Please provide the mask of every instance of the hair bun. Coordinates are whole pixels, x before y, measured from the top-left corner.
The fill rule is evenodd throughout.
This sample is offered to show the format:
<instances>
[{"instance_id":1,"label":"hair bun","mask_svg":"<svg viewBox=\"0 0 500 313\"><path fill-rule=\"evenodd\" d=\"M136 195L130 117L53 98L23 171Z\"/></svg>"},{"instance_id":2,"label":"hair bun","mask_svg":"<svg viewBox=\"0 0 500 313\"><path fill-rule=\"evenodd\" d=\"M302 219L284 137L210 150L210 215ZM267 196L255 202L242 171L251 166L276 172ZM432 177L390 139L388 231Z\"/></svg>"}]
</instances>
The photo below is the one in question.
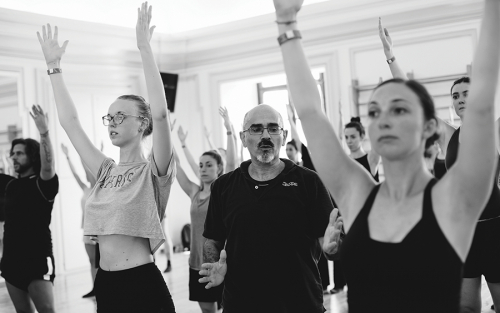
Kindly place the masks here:
<instances>
[{"instance_id":1,"label":"hair bun","mask_svg":"<svg viewBox=\"0 0 500 313\"><path fill-rule=\"evenodd\" d=\"M361 120L359 116L357 117L353 117L351 118L351 122L356 122L361 123Z\"/></svg>"}]
</instances>

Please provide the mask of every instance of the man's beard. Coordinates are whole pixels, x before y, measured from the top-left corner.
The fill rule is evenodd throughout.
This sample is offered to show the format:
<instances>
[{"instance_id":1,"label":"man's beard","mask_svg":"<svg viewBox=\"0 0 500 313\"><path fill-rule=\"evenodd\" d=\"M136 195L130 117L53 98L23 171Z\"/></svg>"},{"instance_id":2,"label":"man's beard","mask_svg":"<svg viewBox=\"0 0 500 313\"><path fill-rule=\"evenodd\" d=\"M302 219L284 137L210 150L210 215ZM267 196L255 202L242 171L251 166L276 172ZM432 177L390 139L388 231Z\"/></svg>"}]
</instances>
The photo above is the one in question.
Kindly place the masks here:
<instances>
[{"instance_id":1,"label":"man's beard","mask_svg":"<svg viewBox=\"0 0 500 313\"><path fill-rule=\"evenodd\" d=\"M262 163L270 163L275 159L275 155L271 152L273 151L265 151L261 154L257 155L257 160Z\"/></svg>"},{"instance_id":2,"label":"man's beard","mask_svg":"<svg viewBox=\"0 0 500 313\"><path fill-rule=\"evenodd\" d=\"M14 169L17 174L22 174L29 170L31 167L31 165L29 164L24 164L16 163L17 167L14 166Z\"/></svg>"}]
</instances>

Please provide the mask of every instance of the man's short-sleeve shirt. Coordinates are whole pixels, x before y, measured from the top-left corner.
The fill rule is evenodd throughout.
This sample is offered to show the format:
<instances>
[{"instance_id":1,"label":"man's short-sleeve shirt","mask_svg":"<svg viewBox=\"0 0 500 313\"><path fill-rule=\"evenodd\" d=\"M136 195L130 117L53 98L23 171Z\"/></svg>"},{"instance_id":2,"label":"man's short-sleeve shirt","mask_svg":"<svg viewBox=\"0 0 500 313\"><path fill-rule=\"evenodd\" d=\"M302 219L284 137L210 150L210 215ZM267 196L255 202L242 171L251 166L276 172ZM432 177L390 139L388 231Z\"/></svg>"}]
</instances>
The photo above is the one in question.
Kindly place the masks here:
<instances>
[{"instance_id":1,"label":"man's short-sleeve shirt","mask_svg":"<svg viewBox=\"0 0 500 313\"><path fill-rule=\"evenodd\" d=\"M4 239L4 251L3 258L15 259L33 256L48 256L52 255L52 247L51 232L49 227L51 222L51 215L55 198L58 192L59 183L57 175L48 180L43 180L37 175L30 176L16 179L12 179L7 185L5 191L5 216Z\"/></svg>"},{"instance_id":2,"label":"man's short-sleeve shirt","mask_svg":"<svg viewBox=\"0 0 500 313\"><path fill-rule=\"evenodd\" d=\"M228 271L224 283L223 305L226 312L324 312L322 289L317 263L321 253L318 238L323 237L333 205L326 189L315 172L296 165L289 160L281 159L285 164L285 169L273 180L266 182L259 182L252 179L247 172L251 161L243 162L238 169L220 177L212 186L211 197L205 225L204 237L210 239L226 243Z\"/></svg>"}]
</instances>

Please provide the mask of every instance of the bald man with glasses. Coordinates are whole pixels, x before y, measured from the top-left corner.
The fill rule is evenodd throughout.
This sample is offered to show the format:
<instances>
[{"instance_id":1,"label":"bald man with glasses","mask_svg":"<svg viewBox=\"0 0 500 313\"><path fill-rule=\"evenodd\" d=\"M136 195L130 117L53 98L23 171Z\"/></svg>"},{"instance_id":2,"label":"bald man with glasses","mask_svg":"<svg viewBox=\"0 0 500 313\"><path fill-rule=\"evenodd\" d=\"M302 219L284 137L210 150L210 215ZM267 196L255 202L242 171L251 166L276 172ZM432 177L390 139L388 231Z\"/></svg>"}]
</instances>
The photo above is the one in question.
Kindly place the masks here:
<instances>
[{"instance_id":1,"label":"bald man with glasses","mask_svg":"<svg viewBox=\"0 0 500 313\"><path fill-rule=\"evenodd\" d=\"M214 287L224 281L223 305L225 312L324 312L322 286L317 264L321 251L322 241L333 205L326 189L315 172L299 166L287 159L279 159L280 148L286 144L287 130L283 130L283 119L277 111L268 105L258 105L245 115L243 129L240 134L243 146L248 149L251 159L242 163L238 169L222 176L214 182L203 235L207 239L204 246L204 263L200 274L205 276L199 283L207 283L206 288Z\"/></svg>"}]
</instances>

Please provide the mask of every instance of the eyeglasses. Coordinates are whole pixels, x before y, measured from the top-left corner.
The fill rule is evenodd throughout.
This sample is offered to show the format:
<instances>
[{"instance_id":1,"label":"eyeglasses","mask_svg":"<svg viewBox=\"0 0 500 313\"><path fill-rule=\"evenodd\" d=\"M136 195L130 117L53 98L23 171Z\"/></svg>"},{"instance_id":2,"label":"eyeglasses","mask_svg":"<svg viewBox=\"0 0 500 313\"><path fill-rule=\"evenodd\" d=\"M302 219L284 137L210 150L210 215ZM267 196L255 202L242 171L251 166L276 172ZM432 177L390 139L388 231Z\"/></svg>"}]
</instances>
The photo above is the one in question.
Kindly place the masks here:
<instances>
[{"instance_id":1,"label":"eyeglasses","mask_svg":"<svg viewBox=\"0 0 500 313\"><path fill-rule=\"evenodd\" d=\"M118 113L113 116L112 116L108 114L102 117L102 119L104 126L109 126L110 122L112 121L116 124L118 125L122 123L126 116L130 116L139 118L146 119L145 117L121 113Z\"/></svg>"},{"instance_id":2,"label":"eyeglasses","mask_svg":"<svg viewBox=\"0 0 500 313\"><path fill-rule=\"evenodd\" d=\"M276 125L265 127L258 125L254 125L256 126L251 126L247 129L242 131L245 132L249 131L249 134L254 135L262 135L265 129L267 129L268 133L271 135L279 135L283 132L283 128L277 125Z\"/></svg>"}]
</instances>

